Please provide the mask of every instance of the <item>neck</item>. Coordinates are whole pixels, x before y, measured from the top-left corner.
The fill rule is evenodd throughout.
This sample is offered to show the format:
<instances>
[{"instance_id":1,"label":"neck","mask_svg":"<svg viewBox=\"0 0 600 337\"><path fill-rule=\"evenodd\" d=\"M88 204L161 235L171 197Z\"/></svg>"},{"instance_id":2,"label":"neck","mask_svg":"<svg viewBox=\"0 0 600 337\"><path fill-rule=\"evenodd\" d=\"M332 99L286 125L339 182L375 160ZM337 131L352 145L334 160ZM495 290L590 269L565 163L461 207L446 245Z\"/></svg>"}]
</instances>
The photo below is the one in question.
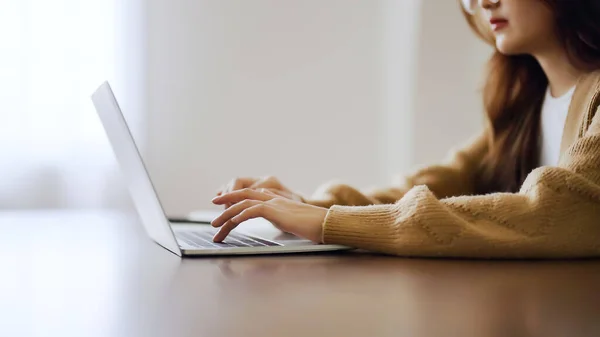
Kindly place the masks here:
<instances>
[{"instance_id":1,"label":"neck","mask_svg":"<svg viewBox=\"0 0 600 337\"><path fill-rule=\"evenodd\" d=\"M558 46L541 53L533 55L540 65L548 78L550 93L553 97L559 97L567 93L570 89L576 85L579 78L584 73L572 64L563 48Z\"/></svg>"}]
</instances>

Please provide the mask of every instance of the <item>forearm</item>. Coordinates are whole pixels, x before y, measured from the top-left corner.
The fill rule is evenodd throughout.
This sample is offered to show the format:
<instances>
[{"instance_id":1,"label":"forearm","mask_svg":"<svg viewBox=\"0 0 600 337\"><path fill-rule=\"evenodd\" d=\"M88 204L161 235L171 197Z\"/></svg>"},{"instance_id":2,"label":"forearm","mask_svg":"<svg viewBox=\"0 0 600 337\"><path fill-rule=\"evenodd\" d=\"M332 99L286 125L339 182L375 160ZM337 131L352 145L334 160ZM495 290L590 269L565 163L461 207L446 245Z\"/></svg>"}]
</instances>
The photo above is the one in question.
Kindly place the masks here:
<instances>
[{"instance_id":1,"label":"forearm","mask_svg":"<svg viewBox=\"0 0 600 337\"><path fill-rule=\"evenodd\" d=\"M424 186L413 189L404 198L394 205L383 205L359 208L334 206L330 209L325 221L323 235L323 242L341 244L395 255L412 256L433 256L499 258L546 258L596 256L600 255L600 189L592 186L582 178L572 188L556 191L538 181L530 181L521 193L452 198L439 200ZM544 171L536 174L545 175Z\"/></svg>"},{"instance_id":2,"label":"forearm","mask_svg":"<svg viewBox=\"0 0 600 337\"><path fill-rule=\"evenodd\" d=\"M501 258L543 258L600 256L600 114L584 138L577 141L563 157L559 167L545 167L534 170L528 177L518 193L500 193L481 196L465 196L439 200L425 185L416 187L395 204L357 208L332 206L327 215L323 227L323 240L327 243L337 243L396 255Z\"/></svg>"}]
</instances>

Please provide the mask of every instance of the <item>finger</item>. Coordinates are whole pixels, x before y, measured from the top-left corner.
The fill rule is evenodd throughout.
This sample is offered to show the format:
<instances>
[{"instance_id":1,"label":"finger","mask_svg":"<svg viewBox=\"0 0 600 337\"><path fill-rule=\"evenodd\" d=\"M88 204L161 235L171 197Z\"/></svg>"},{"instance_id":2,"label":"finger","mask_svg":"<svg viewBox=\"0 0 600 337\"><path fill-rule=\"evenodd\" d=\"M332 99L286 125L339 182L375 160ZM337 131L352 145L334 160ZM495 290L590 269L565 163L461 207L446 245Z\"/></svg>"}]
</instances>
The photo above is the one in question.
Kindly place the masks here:
<instances>
[{"instance_id":1,"label":"finger","mask_svg":"<svg viewBox=\"0 0 600 337\"><path fill-rule=\"evenodd\" d=\"M267 217L267 207L265 203L261 203L254 206L247 208L227 222L222 226L213 239L216 242L222 242L227 236L231 231L244 221L255 218L262 217Z\"/></svg>"},{"instance_id":2,"label":"finger","mask_svg":"<svg viewBox=\"0 0 600 337\"><path fill-rule=\"evenodd\" d=\"M270 209L269 205L265 203L261 203L261 204L247 208L234 217L229 221L235 224L239 224L243 222L254 218L263 217L268 220L268 210Z\"/></svg>"},{"instance_id":3,"label":"finger","mask_svg":"<svg viewBox=\"0 0 600 337\"><path fill-rule=\"evenodd\" d=\"M233 192L236 188L236 186L239 186L239 180L242 179L246 179L244 178L238 178L233 180L227 185L227 187L226 188L220 196ZM224 209L226 210L230 208L233 204L229 203L225 203L224 205Z\"/></svg>"},{"instance_id":4,"label":"finger","mask_svg":"<svg viewBox=\"0 0 600 337\"><path fill-rule=\"evenodd\" d=\"M226 184L225 184L221 190L222 193L221 194L229 193L229 192L233 191L234 186L240 182L237 182L241 179L245 179L243 178L237 178L231 180Z\"/></svg>"},{"instance_id":5,"label":"finger","mask_svg":"<svg viewBox=\"0 0 600 337\"><path fill-rule=\"evenodd\" d=\"M239 202L247 199L263 201L268 201L276 197L274 194L270 194L247 188L242 190L230 192L214 198L212 200L213 204L220 205L235 204Z\"/></svg>"},{"instance_id":6,"label":"finger","mask_svg":"<svg viewBox=\"0 0 600 337\"><path fill-rule=\"evenodd\" d=\"M265 194L270 195L274 197L278 197L278 195L273 193L272 192L270 189L262 188L256 190L258 191ZM224 209L225 207L225 211L226 210L236 204L234 203L226 203Z\"/></svg>"},{"instance_id":7,"label":"finger","mask_svg":"<svg viewBox=\"0 0 600 337\"><path fill-rule=\"evenodd\" d=\"M270 188L260 188L255 190L259 191L258 192L273 196L278 196L277 192L278 191Z\"/></svg>"},{"instance_id":8,"label":"finger","mask_svg":"<svg viewBox=\"0 0 600 337\"><path fill-rule=\"evenodd\" d=\"M216 195L219 196L229 193L246 188L251 185L255 182L255 179L251 178L236 178L230 182L220 195ZM225 209L228 209L234 204L230 203L226 203L224 206Z\"/></svg>"},{"instance_id":9,"label":"finger","mask_svg":"<svg viewBox=\"0 0 600 337\"><path fill-rule=\"evenodd\" d=\"M270 177L265 177L255 182L248 187L256 189L261 188L265 188L274 189L279 188L280 185L276 178L269 176Z\"/></svg>"},{"instance_id":10,"label":"finger","mask_svg":"<svg viewBox=\"0 0 600 337\"><path fill-rule=\"evenodd\" d=\"M253 178L244 177L242 178L236 178L232 183L229 190L226 192L230 192L239 190L250 187L251 185L255 183L255 179Z\"/></svg>"},{"instance_id":11,"label":"finger","mask_svg":"<svg viewBox=\"0 0 600 337\"><path fill-rule=\"evenodd\" d=\"M233 183L229 192L239 190L245 187L246 184L244 183L249 183L246 179L242 178L240 179L236 179Z\"/></svg>"},{"instance_id":12,"label":"finger","mask_svg":"<svg viewBox=\"0 0 600 337\"><path fill-rule=\"evenodd\" d=\"M282 197L286 198L291 199L291 194L284 191L276 189L270 189L269 192L270 193L278 197Z\"/></svg>"},{"instance_id":13,"label":"finger","mask_svg":"<svg viewBox=\"0 0 600 337\"><path fill-rule=\"evenodd\" d=\"M219 243L223 241L233 229L237 227L238 224L236 224L230 221L227 221L219 230L215 235L213 238L213 241Z\"/></svg>"},{"instance_id":14,"label":"finger","mask_svg":"<svg viewBox=\"0 0 600 337\"><path fill-rule=\"evenodd\" d=\"M237 215L247 208L254 206L262 202L261 201L253 200L246 200L234 205L225 211L217 217L210 222L213 227L218 227L222 226L233 217Z\"/></svg>"}]
</instances>

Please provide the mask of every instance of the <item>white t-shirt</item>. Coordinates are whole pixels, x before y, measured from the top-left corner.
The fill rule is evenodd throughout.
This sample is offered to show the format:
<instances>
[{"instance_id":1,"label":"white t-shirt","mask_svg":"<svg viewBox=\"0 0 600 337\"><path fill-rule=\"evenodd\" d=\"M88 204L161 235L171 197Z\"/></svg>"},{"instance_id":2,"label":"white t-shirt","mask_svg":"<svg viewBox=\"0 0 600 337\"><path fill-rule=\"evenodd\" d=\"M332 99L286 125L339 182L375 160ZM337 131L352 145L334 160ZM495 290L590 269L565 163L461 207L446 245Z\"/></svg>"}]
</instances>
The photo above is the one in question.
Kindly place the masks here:
<instances>
[{"instance_id":1,"label":"white t-shirt","mask_svg":"<svg viewBox=\"0 0 600 337\"><path fill-rule=\"evenodd\" d=\"M556 98L551 95L549 87L546 93L541 112L541 145L539 162L541 166L557 166L560 153L560 147L565 124L569 108L575 88L575 86L566 93L560 97Z\"/></svg>"}]
</instances>

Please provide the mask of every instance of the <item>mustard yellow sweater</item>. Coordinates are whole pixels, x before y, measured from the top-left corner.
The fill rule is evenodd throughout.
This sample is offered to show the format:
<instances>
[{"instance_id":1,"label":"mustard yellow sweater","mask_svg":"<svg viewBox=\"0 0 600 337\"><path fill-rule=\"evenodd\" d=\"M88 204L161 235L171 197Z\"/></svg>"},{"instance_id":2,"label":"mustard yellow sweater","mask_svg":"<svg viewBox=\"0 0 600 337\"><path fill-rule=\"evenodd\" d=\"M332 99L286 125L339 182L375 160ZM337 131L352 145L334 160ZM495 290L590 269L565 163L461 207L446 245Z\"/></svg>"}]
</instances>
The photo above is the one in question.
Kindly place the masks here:
<instances>
[{"instance_id":1,"label":"mustard yellow sweater","mask_svg":"<svg viewBox=\"0 0 600 337\"><path fill-rule=\"evenodd\" d=\"M600 71L580 78L569 110L561 146L561 155L558 167L540 167L530 173L518 193L500 193L475 196L475 166L486 153L488 146L486 132L474 139L468 146L454 154L453 159L446 164L424 168L404 178L402 184L370 193L363 193L347 185L332 185L321 188L315 195L306 201L311 204L330 208L324 222L323 237L324 243L339 244L401 256L503 258L563 258L600 256L600 112Z\"/></svg>"}]
</instances>

